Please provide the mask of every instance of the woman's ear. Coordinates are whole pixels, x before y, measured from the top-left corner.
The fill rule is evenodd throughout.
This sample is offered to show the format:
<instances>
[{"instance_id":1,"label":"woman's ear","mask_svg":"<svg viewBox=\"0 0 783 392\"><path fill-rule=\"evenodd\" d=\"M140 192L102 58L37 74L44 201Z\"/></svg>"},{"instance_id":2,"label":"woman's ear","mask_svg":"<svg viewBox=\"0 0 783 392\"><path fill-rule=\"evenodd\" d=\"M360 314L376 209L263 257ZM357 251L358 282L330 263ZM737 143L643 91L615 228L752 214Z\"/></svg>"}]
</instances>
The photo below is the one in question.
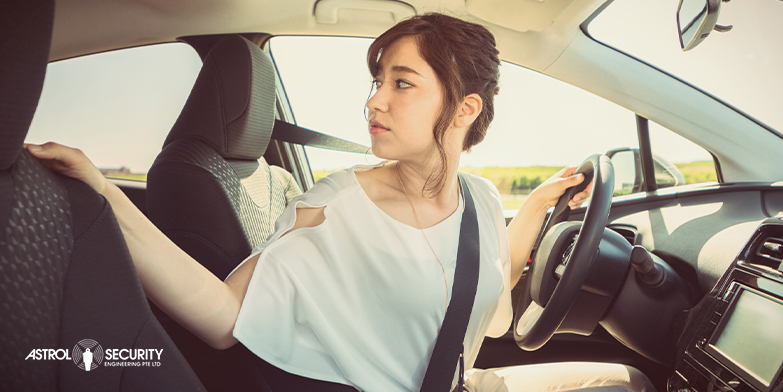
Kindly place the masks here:
<instances>
[{"instance_id":1,"label":"woman's ear","mask_svg":"<svg viewBox=\"0 0 783 392\"><path fill-rule=\"evenodd\" d=\"M454 125L458 128L470 127L482 110L483 104L481 97L476 92L468 95L463 99L456 117Z\"/></svg>"}]
</instances>

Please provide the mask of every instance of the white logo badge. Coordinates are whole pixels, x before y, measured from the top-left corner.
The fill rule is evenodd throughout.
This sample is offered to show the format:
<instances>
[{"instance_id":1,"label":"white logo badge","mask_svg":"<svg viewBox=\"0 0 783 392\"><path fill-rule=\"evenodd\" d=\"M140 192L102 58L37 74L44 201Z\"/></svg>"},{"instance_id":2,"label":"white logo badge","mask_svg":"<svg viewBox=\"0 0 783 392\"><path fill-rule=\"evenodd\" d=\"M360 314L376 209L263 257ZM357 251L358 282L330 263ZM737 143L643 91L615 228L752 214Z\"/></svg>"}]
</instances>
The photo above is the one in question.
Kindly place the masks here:
<instances>
[{"instance_id":1,"label":"white logo badge","mask_svg":"<svg viewBox=\"0 0 783 392\"><path fill-rule=\"evenodd\" d=\"M103 348L95 341L91 339L85 339L78 342L73 349L73 356L72 358L75 364L82 370L89 371L95 368L101 364L104 358Z\"/></svg>"}]
</instances>

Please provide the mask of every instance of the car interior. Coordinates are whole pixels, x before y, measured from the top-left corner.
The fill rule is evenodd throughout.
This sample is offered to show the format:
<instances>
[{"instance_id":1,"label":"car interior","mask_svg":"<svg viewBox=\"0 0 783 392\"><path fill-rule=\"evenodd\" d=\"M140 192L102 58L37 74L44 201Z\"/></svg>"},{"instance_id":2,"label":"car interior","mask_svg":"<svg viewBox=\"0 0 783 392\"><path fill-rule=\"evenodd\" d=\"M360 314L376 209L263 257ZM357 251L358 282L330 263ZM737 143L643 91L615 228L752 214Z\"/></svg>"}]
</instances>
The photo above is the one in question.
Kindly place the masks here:
<instances>
[{"instance_id":1,"label":"car interior","mask_svg":"<svg viewBox=\"0 0 783 392\"><path fill-rule=\"evenodd\" d=\"M583 207L570 212L563 201L550 213L526 272L513 292L515 318L506 336L485 339L475 367L482 368L571 361L622 363L640 369L660 391L742 391L777 392L783 389L783 339L778 331L783 319L783 186L782 133L723 100L651 64L596 40L587 26L617 0L560 1L460 0L319 0L199 2L175 0L123 0L109 3L92 0L11 1L0 5L0 92L3 96L0 111L0 261L3 319L0 335L0 390L91 390L95 388L126 390L246 390L259 383L243 366L243 356L252 355L240 345L220 352L210 348L146 300L109 204L86 185L51 173L23 148L44 86L47 63L68 62L86 55L179 41L192 47L204 64L144 181L112 179L171 240L222 279L274 231L274 221L294 196L311 188L315 179L305 146L367 153L363 146L296 124L276 57L270 56L269 41L276 36L326 36L375 37L404 17L431 11L446 11L488 24L497 37L502 59L595 94L634 112L639 147L595 152L580 168L596 180L593 197ZM159 369L105 368L88 378L70 361L32 361L24 359L36 348L68 348L88 336L108 347L162 347L167 354ZM662 125L706 149L714 161L717 182L678 186L684 179L676 167L651 151L648 122ZM716 24L720 3L705 0L688 26L672 13L672 28L679 29L681 49L696 51ZM631 152L634 176L631 195L614 195L621 154ZM660 185L663 177L674 179L671 185ZM687 30L698 24L699 34Z\"/></svg>"}]
</instances>

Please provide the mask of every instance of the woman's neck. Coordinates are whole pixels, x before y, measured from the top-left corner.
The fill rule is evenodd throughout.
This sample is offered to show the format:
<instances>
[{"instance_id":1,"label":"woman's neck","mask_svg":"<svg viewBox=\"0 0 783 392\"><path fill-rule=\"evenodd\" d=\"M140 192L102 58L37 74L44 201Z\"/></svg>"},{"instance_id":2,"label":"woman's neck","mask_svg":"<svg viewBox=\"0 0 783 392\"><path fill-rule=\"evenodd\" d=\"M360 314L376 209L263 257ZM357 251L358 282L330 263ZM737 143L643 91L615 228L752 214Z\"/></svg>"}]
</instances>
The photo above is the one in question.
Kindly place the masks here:
<instances>
[{"instance_id":1,"label":"woman's neck","mask_svg":"<svg viewBox=\"0 0 783 392\"><path fill-rule=\"evenodd\" d=\"M423 171L420 166L406 165L406 161L400 162L391 161L372 170L355 171L357 181L372 202L392 218L415 228L428 228L442 221L450 216L458 209L459 201L459 189L457 181L456 164L447 174L443 188L433 197L426 197L422 195L422 191L429 176L432 171Z\"/></svg>"},{"instance_id":2,"label":"woman's neck","mask_svg":"<svg viewBox=\"0 0 783 392\"><path fill-rule=\"evenodd\" d=\"M402 161L396 161L395 168L398 172L400 181L411 200L433 204L438 207L443 208L453 207L456 201L458 201L459 187L457 172L458 163L447 160L447 166L445 170L445 175L443 179L443 186L433 194L424 187L431 187L439 169L436 165L430 164L419 164ZM429 178L430 183L426 183Z\"/></svg>"}]
</instances>

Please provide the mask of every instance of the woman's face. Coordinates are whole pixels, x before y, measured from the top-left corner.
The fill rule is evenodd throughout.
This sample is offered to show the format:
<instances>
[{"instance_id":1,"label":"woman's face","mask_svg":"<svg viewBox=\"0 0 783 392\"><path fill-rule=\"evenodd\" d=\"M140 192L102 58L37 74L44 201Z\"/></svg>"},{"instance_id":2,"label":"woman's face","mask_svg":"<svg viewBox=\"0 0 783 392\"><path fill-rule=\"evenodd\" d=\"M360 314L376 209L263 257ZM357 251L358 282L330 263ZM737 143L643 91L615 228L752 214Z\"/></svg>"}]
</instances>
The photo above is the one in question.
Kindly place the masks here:
<instances>
[{"instance_id":1,"label":"woman's face","mask_svg":"<svg viewBox=\"0 0 783 392\"><path fill-rule=\"evenodd\" d=\"M420 55L416 38L405 36L383 50L374 82L376 91L367 102L369 127L373 154L379 157L392 160L405 160L426 163L434 155L436 150L433 129L441 108L442 96L442 87L434 71Z\"/></svg>"}]
</instances>

